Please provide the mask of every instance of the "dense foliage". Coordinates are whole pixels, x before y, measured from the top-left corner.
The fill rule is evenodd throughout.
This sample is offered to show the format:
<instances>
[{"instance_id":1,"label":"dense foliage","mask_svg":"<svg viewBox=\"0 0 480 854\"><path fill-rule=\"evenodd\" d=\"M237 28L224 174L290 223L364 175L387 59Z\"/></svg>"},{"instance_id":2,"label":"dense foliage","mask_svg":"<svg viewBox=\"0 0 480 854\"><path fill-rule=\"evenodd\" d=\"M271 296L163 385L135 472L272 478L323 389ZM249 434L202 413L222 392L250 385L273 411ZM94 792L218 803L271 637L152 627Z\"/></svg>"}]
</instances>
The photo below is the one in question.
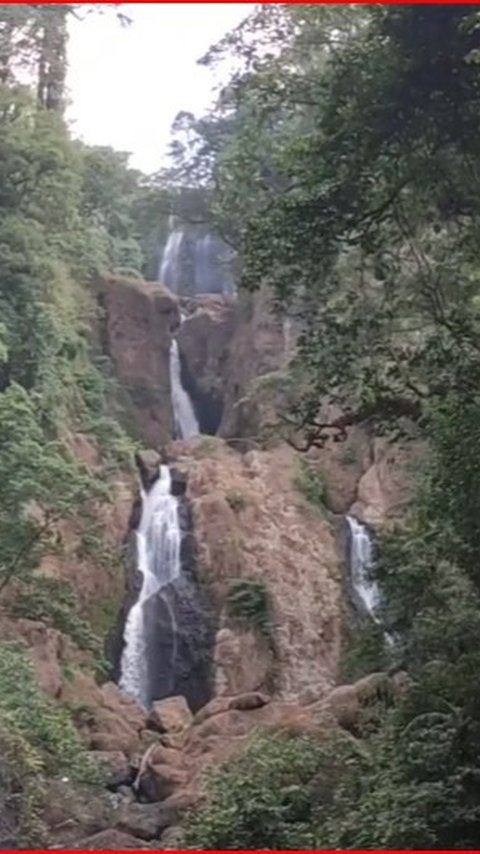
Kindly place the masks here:
<instances>
[{"instance_id":1,"label":"dense foliage","mask_svg":"<svg viewBox=\"0 0 480 854\"><path fill-rule=\"evenodd\" d=\"M66 709L46 698L36 681L26 649L20 645L0 643L0 746L2 758L0 773L0 791L2 795L2 825L11 809L15 816L11 830L22 848L37 847L46 841L41 816L42 799L44 795L43 786L47 778L65 778L92 785L100 785L105 781L101 769L86 751ZM11 840L1 839L2 843L11 844Z\"/></svg>"},{"instance_id":2,"label":"dense foliage","mask_svg":"<svg viewBox=\"0 0 480 854\"><path fill-rule=\"evenodd\" d=\"M105 673L101 640L81 613L75 592L59 580L42 577L37 571L44 547L61 555L57 522L81 517L95 531L91 516L96 500L109 501L107 476L111 467L129 463L134 446L111 416L112 378L95 333L98 314L95 290L98 274L124 266L138 270L143 265L143 253L136 235L134 208L144 194L140 176L128 168L126 156L104 148L90 148L72 139L62 116L66 62L67 19L76 7L62 4L56 9L34 5L0 7L0 608L2 619L31 618L64 632ZM0 717L2 821L12 802L22 821L32 822L45 778L65 773L91 779L83 747L67 711L47 700L37 686L27 650L3 645L0 649ZM91 438L101 451L103 469L96 478L75 456L71 439L77 431ZM35 843L42 844L37 829L30 827ZM32 80L29 86L20 84L19 78Z\"/></svg>"},{"instance_id":3,"label":"dense foliage","mask_svg":"<svg viewBox=\"0 0 480 854\"><path fill-rule=\"evenodd\" d=\"M479 252L478 133L480 122L480 23L477 8L460 4L433 8L425 6L322 7L318 5L262 7L203 60L214 64L233 54L239 67L210 117L190 122L197 146L182 155L192 174L202 175L198 163L207 151L205 183L211 194L211 215L240 251L244 286L271 285L280 305L298 319L301 333L293 371L296 393L283 414L287 438L303 450L333 435L340 440L349 426L360 421L372 430L424 438L428 445L424 467L418 476L417 496L401 529L381 536L376 573L383 593L382 624L396 641L389 664L408 670L413 686L392 710L380 710L376 722L356 742L359 754L338 754L342 774L318 773L312 766L315 749L296 763L290 751L302 753L302 740L281 747L274 741L257 746L248 763L233 763L212 782L212 799L191 825L191 841L201 847L473 849L480 847L479 777L480 705L476 675L480 667L480 543ZM355 672L386 666L377 630L366 635L353 654ZM267 776L274 756L281 766L286 786L303 802L299 823L286 821L283 776L271 786ZM331 402L342 415L328 418ZM327 808L321 798L328 778Z\"/></svg>"}]
</instances>

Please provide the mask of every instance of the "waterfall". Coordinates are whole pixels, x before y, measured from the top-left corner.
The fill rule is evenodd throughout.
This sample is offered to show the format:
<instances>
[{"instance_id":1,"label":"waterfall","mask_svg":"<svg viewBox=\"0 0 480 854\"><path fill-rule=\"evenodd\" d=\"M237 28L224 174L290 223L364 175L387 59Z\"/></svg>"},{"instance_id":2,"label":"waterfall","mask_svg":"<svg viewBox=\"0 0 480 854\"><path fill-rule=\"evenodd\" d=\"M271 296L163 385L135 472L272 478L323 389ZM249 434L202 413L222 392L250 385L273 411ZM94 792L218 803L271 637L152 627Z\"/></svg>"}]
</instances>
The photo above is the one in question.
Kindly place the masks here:
<instances>
[{"instance_id":1,"label":"waterfall","mask_svg":"<svg viewBox=\"0 0 480 854\"><path fill-rule=\"evenodd\" d=\"M217 235L195 225L182 224L178 217L171 215L169 219L169 230L168 237L161 256L158 272L159 281L177 294L189 295L200 294L231 294L235 292L235 287L232 266L234 255L233 250Z\"/></svg>"},{"instance_id":2,"label":"waterfall","mask_svg":"<svg viewBox=\"0 0 480 854\"><path fill-rule=\"evenodd\" d=\"M186 440L189 440L199 435L199 426L190 397L182 385L181 376L181 367L179 350L177 341L173 338L170 349L170 380L173 412L174 416L175 430L178 438Z\"/></svg>"},{"instance_id":3,"label":"waterfall","mask_svg":"<svg viewBox=\"0 0 480 854\"><path fill-rule=\"evenodd\" d=\"M162 284L171 289L175 294L179 291L181 267L180 261L182 245L184 236L184 231L176 225L176 218L172 214L169 218L169 235L162 256L159 269L159 279Z\"/></svg>"},{"instance_id":4,"label":"waterfall","mask_svg":"<svg viewBox=\"0 0 480 854\"><path fill-rule=\"evenodd\" d=\"M137 602L131 607L127 620L124 633L125 644L121 662L120 687L145 706L149 704L149 683L145 610L146 603L164 587L180 576L180 551L181 535L178 510L178 499L171 494L171 477L169 467L162 465L157 479L148 493L142 491L142 512L139 527L136 533L137 557L137 566L142 578L142 584Z\"/></svg>"},{"instance_id":5,"label":"waterfall","mask_svg":"<svg viewBox=\"0 0 480 854\"><path fill-rule=\"evenodd\" d=\"M350 548L349 561L352 584L355 591L370 616L376 621L379 621L375 612L380 600L378 585L369 575L373 564L373 546L372 537L367 527L352 516L346 516L350 531Z\"/></svg>"}]
</instances>

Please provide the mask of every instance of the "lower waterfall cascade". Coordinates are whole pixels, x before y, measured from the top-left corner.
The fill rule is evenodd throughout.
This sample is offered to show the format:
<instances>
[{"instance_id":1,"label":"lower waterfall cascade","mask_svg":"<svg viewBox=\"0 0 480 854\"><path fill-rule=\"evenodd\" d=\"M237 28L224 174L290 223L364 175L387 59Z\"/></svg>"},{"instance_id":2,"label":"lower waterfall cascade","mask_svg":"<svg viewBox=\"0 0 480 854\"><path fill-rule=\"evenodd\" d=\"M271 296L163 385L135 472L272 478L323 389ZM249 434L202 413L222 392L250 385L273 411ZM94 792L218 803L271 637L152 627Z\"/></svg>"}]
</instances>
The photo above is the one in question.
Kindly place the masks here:
<instances>
[{"instance_id":1,"label":"lower waterfall cascade","mask_svg":"<svg viewBox=\"0 0 480 854\"><path fill-rule=\"evenodd\" d=\"M170 349L170 381L175 430L178 439L189 440L199 435L200 431L198 422L190 396L183 386L181 376L181 366L179 349L177 340L173 337Z\"/></svg>"},{"instance_id":2,"label":"lower waterfall cascade","mask_svg":"<svg viewBox=\"0 0 480 854\"><path fill-rule=\"evenodd\" d=\"M171 474L168 466L161 465L158 478L148 492L142 491L142 510L140 522L136 535L137 557L137 567L142 577L142 584L137 601L131 608L125 625L124 636L125 645L121 660L119 685L127 693L145 706L149 702L149 683L145 610L146 603L180 575L181 564L180 557L181 533L177 498L171 494Z\"/></svg>"},{"instance_id":3,"label":"lower waterfall cascade","mask_svg":"<svg viewBox=\"0 0 480 854\"><path fill-rule=\"evenodd\" d=\"M367 526L352 516L347 516L346 519L349 526L350 536L349 559L350 574L353 588L369 616L377 622L376 609L380 600L380 592L377 584L370 576L370 572L373 562L373 545L372 536Z\"/></svg>"}]
</instances>

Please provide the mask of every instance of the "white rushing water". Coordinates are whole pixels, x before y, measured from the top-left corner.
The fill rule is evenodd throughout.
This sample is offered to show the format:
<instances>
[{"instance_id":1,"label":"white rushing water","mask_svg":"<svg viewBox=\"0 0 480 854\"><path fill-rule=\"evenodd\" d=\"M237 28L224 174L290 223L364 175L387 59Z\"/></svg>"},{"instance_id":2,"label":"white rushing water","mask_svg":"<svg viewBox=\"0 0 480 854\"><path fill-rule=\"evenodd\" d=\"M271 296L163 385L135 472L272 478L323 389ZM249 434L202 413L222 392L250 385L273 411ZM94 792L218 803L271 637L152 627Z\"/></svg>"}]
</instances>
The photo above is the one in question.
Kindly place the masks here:
<instances>
[{"instance_id":1,"label":"white rushing water","mask_svg":"<svg viewBox=\"0 0 480 854\"><path fill-rule=\"evenodd\" d=\"M235 253L218 235L200 230L196 226L183 223L178 216L170 215L168 225L168 235L159 261L158 272L159 281L175 293L187 295L204 293L231 294L235 292L233 268Z\"/></svg>"},{"instance_id":2,"label":"white rushing water","mask_svg":"<svg viewBox=\"0 0 480 854\"><path fill-rule=\"evenodd\" d=\"M369 576L373 562L373 547L371 535L367 527L352 516L346 516L350 531L350 569L352 583L355 591L363 603L368 614L377 622L376 609L380 600L380 596L378 586L374 580Z\"/></svg>"},{"instance_id":3,"label":"white rushing water","mask_svg":"<svg viewBox=\"0 0 480 854\"><path fill-rule=\"evenodd\" d=\"M179 439L189 440L199 435L199 425L195 413L192 402L187 392L183 387L181 379L181 367L179 350L177 340L173 338L170 350L170 379L172 403L176 433Z\"/></svg>"},{"instance_id":4,"label":"white rushing water","mask_svg":"<svg viewBox=\"0 0 480 854\"><path fill-rule=\"evenodd\" d=\"M176 218L172 214L169 218L169 235L165 247L163 251L159 269L159 281L176 293L180 280L181 266L180 262L181 258L181 252L184 235L183 229L176 226Z\"/></svg>"},{"instance_id":5,"label":"white rushing water","mask_svg":"<svg viewBox=\"0 0 480 854\"><path fill-rule=\"evenodd\" d=\"M180 558L181 534L178 511L178 499L171 494L171 476L168 466L161 465L159 477L148 493L142 492L142 512L139 527L136 533L137 551L137 565L142 577L142 585L137 601L130 610L126 623L124 634L125 645L121 661L120 687L145 706L148 702L148 667L146 630L144 609L147 600L180 575Z\"/></svg>"}]
</instances>

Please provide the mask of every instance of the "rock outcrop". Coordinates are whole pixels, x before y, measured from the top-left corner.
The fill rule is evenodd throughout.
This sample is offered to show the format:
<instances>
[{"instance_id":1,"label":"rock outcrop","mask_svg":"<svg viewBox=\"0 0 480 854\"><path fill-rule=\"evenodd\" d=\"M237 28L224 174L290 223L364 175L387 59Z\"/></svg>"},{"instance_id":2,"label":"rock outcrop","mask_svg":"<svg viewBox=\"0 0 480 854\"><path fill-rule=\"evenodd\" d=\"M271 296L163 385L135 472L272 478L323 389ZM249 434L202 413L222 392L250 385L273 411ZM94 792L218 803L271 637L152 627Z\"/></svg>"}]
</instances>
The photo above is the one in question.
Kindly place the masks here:
<instances>
[{"instance_id":1,"label":"rock outcrop","mask_svg":"<svg viewBox=\"0 0 480 854\"><path fill-rule=\"evenodd\" d=\"M217 432L223 415L225 391L228 383L227 363L229 358L229 353L237 322L238 309L236 299L228 296L207 295L181 301L181 307L185 315L177 336L182 362L184 383L193 401L201 432L213 435Z\"/></svg>"},{"instance_id":2,"label":"rock outcrop","mask_svg":"<svg viewBox=\"0 0 480 854\"><path fill-rule=\"evenodd\" d=\"M148 283L140 280L117 277L107 277L102 280L99 290L99 299L104 312L103 337L104 349L110 358L120 387L120 414L128 427L150 447L157 448L172 436L173 422L170 400L169 353L173 331L178 327L180 316L177 302L167 289L157 283Z\"/></svg>"},{"instance_id":3,"label":"rock outcrop","mask_svg":"<svg viewBox=\"0 0 480 854\"><path fill-rule=\"evenodd\" d=\"M415 481L415 473L425 452L424 444L417 441L400 441L390 442L383 438L375 438L372 442L371 464L365 470L358 482L356 499L351 508L351 512L366 523L375 526L389 524L401 518L413 496Z\"/></svg>"},{"instance_id":4,"label":"rock outcrop","mask_svg":"<svg viewBox=\"0 0 480 854\"><path fill-rule=\"evenodd\" d=\"M243 293L239 296L236 310L235 331L229 347L228 359L225 364L225 385L223 415L218 434L226 438L251 437L256 438L262 431L263 422L269 418L271 387L252 386L259 377L277 372L285 365L291 352L291 342L283 320L274 314L272 306L272 293L263 288L254 294Z\"/></svg>"},{"instance_id":5,"label":"rock outcrop","mask_svg":"<svg viewBox=\"0 0 480 854\"><path fill-rule=\"evenodd\" d=\"M233 439L257 437L263 424L272 417L272 384L255 383L259 377L273 375L283 368L292 349L292 341L285 322L273 312L271 294L264 288L253 294L242 293L237 297L206 295L180 300L184 319L177 336L182 360L184 382L193 400L202 432L212 435L216 434Z\"/></svg>"},{"instance_id":6,"label":"rock outcrop","mask_svg":"<svg viewBox=\"0 0 480 854\"><path fill-rule=\"evenodd\" d=\"M298 462L294 452L284 446L268 452L252 451L241 457L218 439L199 439L179 461L188 471L188 495L192 508L197 545L200 578L206 583L220 614L220 623L215 646L215 694L231 694L273 688L278 697L294 698L314 682L325 691L335 682L340 647L341 599L340 573L332 530L321 512L308 506L294 485ZM271 601L273 610L271 637L259 630L254 621L240 621L230 615L227 601L233 584L241 580L263 584Z\"/></svg>"}]
</instances>

